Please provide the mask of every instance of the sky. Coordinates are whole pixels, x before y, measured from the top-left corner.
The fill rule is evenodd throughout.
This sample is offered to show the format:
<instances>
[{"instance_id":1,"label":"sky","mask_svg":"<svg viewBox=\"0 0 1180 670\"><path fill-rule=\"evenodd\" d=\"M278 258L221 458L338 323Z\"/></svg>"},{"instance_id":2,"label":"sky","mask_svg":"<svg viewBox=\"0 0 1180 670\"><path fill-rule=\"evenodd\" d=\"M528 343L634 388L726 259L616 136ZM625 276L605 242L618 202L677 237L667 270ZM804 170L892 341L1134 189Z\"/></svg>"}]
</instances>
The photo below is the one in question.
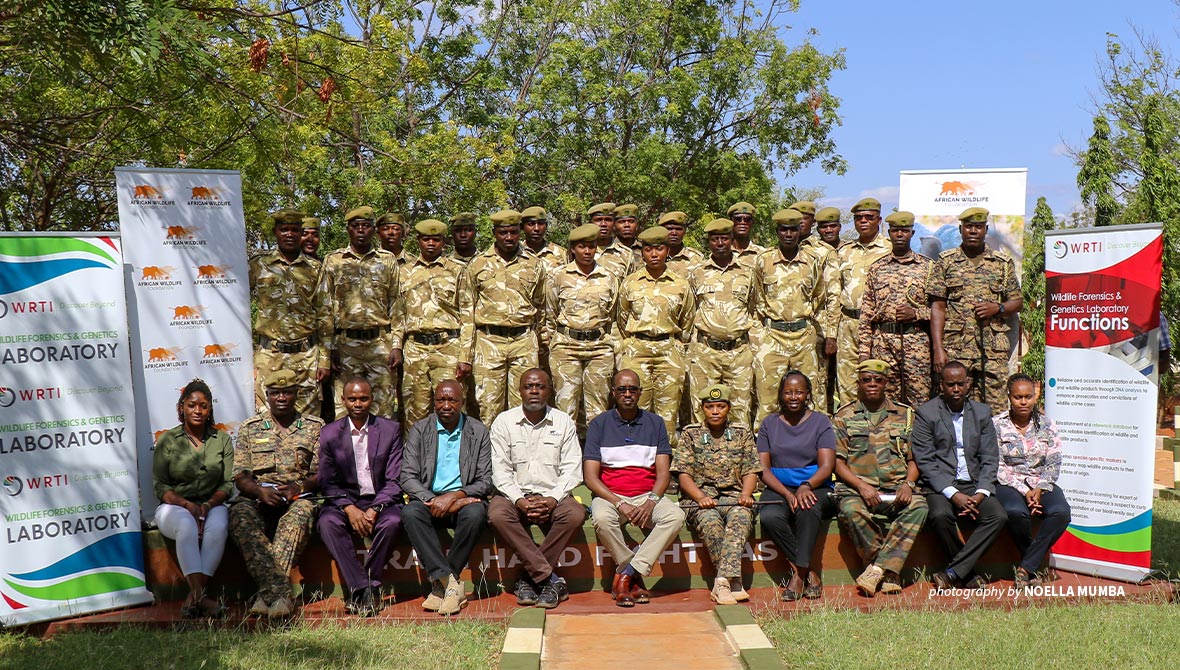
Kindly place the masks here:
<instances>
[{"instance_id":1,"label":"sky","mask_svg":"<svg viewBox=\"0 0 1180 670\"><path fill-rule=\"evenodd\" d=\"M863 196L878 197L887 211L896 206L900 170L1021 167L1028 168L1027 212L1030 217L1038 197L1043 195L1058 217L1080 207L1075 166L1066 148L1083 148L1092 128L1108 31L1133 43L1135 28L1158 39L1162 48L1180 58L1180 6L1171 0L1126 0L1122 2L1095 0L999 0L984 2L909 0L890 2L863 0L802 0L799 11L783 18L791 27L779 32L788 45L798 44L811 28L819 32L809 39L824 52L844 48L848 68L833 75L829 88L841 101L842 126L833 131L838 152L850 163L844 176L826 174L816 165L779 181L799 188L822 188L821 204L846 208Z\"/></svg>"}]
</instances>

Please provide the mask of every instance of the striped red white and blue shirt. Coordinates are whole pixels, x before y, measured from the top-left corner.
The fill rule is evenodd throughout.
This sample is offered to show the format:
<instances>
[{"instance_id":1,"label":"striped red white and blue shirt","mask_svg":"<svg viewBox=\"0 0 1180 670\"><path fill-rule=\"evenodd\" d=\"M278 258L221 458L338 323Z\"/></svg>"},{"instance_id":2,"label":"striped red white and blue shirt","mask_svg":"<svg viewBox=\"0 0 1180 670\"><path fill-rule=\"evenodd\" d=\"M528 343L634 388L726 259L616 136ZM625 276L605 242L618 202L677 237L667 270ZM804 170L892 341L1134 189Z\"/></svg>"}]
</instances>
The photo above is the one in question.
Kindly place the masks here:
<instances>
[{"instance_id":1,"label":"striped red white and blue shirt","mask_svg":"<svg viewBox=\"0 0 1180 670\"><path fill-rule=\"evenodd\" d=\"M600 476L604 485L616 495L629 497L651 492L656 479L655 463L657 455L672 455L666 427L662 419L654 414L643 410L631 421L624 420L616 410L612 409L594 418L587 427L586 445L583 454L583 461L598 461L602 464Z\"/></svg>"}]
</instances>

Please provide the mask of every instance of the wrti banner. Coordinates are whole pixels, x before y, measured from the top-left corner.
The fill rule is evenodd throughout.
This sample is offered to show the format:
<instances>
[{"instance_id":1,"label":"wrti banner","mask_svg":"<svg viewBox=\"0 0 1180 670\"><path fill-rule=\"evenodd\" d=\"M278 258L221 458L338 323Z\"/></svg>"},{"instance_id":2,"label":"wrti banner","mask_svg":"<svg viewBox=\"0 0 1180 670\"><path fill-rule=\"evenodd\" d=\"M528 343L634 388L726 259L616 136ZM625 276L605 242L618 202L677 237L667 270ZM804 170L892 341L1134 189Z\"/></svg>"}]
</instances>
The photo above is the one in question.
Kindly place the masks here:
<instances>
[{"instance_id":1,"label":"wrti banner","mask_svg":"<svg viewBox=\"0 0 1180 670\"><path fill-rule=\"evenodd\" d=\"M254 412L252 349L245 228L239 172L234 171L116 168L120 225L125 246L125 265L131 334L131 354L140 456L140 486L145 518L151 518L158 503L152 491L151 454L157 436L179 423L177 405L182 388L195 377L207 382L214 396L214 419L219 428L231 433Z\"/></svg>"},{"instance_id":2,"label":"wrti banner","mask_svg":"<svg viewBox=\"0 0 1180 670\"><path fill-rule=\"evenodd\" d=\"M1150 571L1153 481L1160 327L1160 299L1163 241L1161 224L1046 232L1046 411L1058 425L1063 445L1063 463L1059 481L1072 507L1072 523L1053 549L1052 564L1065 569L1134 582L1141 581Z\"/></svg>"},{"instance_id":3,"label":"wrti banner","mask_svg":"<svg viewBox=\"0 0 1180 670\"><path fill-rule=\"evenodd\" d=\"M0 233L0 479L0 522L4 549L0 553L0 626L19 625L151 602L152 598L145 585L129 355L121 253L116 236L79 233Z\"/></svg>"}]
</instances>

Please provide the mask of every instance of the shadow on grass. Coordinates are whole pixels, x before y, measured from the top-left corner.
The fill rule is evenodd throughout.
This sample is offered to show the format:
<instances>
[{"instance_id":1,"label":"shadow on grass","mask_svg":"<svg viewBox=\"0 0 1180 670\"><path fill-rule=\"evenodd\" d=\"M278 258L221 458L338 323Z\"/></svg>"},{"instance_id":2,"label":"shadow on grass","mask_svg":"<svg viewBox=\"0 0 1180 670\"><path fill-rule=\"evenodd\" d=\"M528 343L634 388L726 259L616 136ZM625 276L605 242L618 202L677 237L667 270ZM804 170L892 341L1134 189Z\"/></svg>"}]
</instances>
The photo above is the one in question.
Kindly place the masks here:
<instances>
[{"instance_id":1,"label":"shadow on grass","mask_svg":"<svg viewBox=\"0 0 1180 670\"><path fill-rule=\"evenodd\" d=\"M1160 572L1162 577L1171 578L1180 577L1180 501L1161 499L1155 499L1153 507L1151 568Z\"/></svg>"}]
</instances>

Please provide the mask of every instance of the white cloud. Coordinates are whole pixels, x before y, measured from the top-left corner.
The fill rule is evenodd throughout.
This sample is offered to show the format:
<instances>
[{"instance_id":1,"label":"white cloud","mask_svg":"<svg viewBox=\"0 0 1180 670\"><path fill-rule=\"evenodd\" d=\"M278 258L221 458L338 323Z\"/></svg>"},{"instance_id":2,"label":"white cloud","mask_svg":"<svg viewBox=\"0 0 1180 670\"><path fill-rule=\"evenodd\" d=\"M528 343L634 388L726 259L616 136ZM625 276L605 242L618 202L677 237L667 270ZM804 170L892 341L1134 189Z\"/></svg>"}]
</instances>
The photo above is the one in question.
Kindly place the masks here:
<instances>
[{"instance_id":1,"label":"white cloud","mask_svg":"<svg viewBox=\"0 0 1180 670\"><path fill-rule=\"evenodd\" d=\"M1066 156L1070 156L1070 147L1063 142L1059 142L1052 147L1050 151L1051 155L1058 157Z\"/></svg>"}]
</instances>

